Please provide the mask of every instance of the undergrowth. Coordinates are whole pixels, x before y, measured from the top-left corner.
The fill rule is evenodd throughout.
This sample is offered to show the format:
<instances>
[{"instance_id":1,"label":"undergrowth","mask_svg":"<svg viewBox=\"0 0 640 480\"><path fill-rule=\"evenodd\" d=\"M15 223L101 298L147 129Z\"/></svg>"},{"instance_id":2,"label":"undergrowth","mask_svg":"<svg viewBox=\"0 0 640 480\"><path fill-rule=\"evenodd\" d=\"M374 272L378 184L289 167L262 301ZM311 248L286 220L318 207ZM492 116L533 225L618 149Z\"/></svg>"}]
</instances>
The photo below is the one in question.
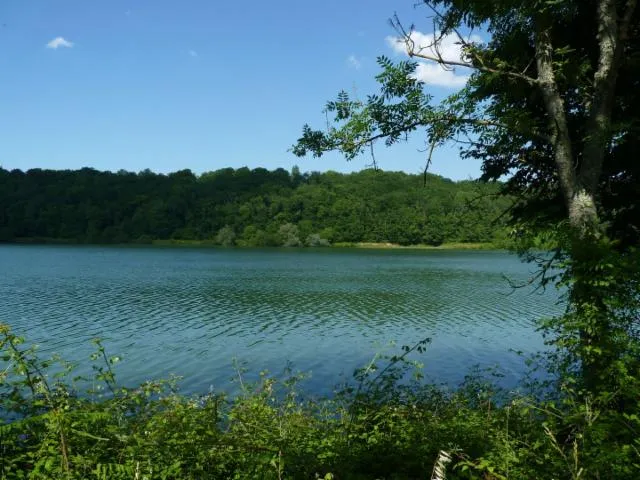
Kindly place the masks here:
<instances>
[{"instance_id":1,"label":"undergrowth","mask_svg":"<svg viewBox=\"0 0 640 480\"><path fill-rule=\"evenodd\" d=\"M426 340L391 357L380 357L355 373L353 383L340 387L330 398L305 397L299 385L300 375L290 374L278 379L262 372L258 381L248 384L239 370L240 395L230 398L221 393L193 396L179 394L177 378L146 382L134 389L118 386L112 367L119 359L109 356L97 340L92 381L74 376L74 367L59 359L43 360L6 326L0 326L0 476L4 479L385 479L640 479L639 415L617 414L573 394L570 382L533 396L505 392L483 377L471 376L456 390L423 383L412 356L426 349ZM80 385L98 385L82 391Z\"/></svg>"}]
</instances>

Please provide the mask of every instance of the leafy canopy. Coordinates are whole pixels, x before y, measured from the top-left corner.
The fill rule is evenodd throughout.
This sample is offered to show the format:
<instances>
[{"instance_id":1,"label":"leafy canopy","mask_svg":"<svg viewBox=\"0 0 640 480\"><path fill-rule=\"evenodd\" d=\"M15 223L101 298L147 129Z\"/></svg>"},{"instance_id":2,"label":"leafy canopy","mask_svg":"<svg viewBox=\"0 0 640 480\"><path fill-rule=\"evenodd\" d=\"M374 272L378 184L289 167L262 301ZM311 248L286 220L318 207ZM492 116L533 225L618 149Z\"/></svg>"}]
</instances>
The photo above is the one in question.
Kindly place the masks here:
<instances>
[{"instance_id":1,"label":"leafy canopy","mask_svg":"<svg viewBox=\"0 0 640 480\"><path fill-rule=\"evenodd\" d=\"M320 155L329 150L341 150L349 160L368 151L379 140L390 146L412 134L423 135L430 146L427 151L426 168L430 161L432 150L446 142L458 143L462 157L482 160L483 180L507 179L504 190L518 198L513 210L515 220L526 220L528 226L547 228L568 216L555 155L558 149L556 127L545 102L545 83L539 63L542 37L551 43L550 59L556 88L562 103L572 149L572 175L579 180L587 177L586 156L588 143L592 137L593 107L601 96L598 86L603 36L598 13L607 2L616 4L619 34L627 36L619 49L610 122L607 128L601 172L594 183L594 192L600 217L606 223L608 235L626 245L637 244L640 237L639 181L640 167L633 152L638 151L639 127L638 67L640 59L639 22L635 2L613 2L590 0L526 1L437 0L421 2L426 25L433 25L436 41L431 45L416 45L413 26L406 28L398 17L391 20L412 59L394 63L384 56L377 59L382 71L376 78L381 92L368 96L365 101L354 100L344 91L326 105L327 114L333 114L333 123L325 130L316 130L307 125L292 151L297 155ZM435 105L426 85L415 79L417 63L414 59L438 62L444 68L471 68L472 74L466 87ZM447 36L454 36L464 52L459 62L440 56L439 43ZM486 43L474 42L460 32L482 28L490 37ZM626 34L622 28L628 12L629 16Z\"/></svg>"}]
</instances>

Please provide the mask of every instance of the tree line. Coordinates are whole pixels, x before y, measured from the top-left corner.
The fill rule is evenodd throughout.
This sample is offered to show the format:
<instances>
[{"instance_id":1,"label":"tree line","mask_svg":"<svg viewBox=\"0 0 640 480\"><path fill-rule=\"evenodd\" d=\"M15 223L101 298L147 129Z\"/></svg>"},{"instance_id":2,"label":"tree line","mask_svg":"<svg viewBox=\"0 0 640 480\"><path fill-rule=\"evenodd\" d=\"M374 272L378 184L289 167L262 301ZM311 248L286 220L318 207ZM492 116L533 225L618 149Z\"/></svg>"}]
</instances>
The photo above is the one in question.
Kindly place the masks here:
<instances>
[{"instance_id":1,"label":"tree line","mask_svg":"<svg viewBox=\"0 0 640 480\"><path fill-rule=\"evenodd\" d=\"M343 242L387 242L405 245L418 244L438 245L444 242L494 242L506 237L503 213L510 207L509 199L498 196L500 183L454 182L436 175L423 176L369 169L349 174L333 172L302 173L295 166L290 172L281 168L272 171L262 168L226 168L197 175L187 169L164 175L147 170L136 173L121 170L115 173L87 168L73 171L33 169L26 171L0 169L0 241L9 242L25 240L57 240L82 243L149 243L155 240L201 240L224 245L259 246L319 246Z\"/></svg>"}]
</instances>

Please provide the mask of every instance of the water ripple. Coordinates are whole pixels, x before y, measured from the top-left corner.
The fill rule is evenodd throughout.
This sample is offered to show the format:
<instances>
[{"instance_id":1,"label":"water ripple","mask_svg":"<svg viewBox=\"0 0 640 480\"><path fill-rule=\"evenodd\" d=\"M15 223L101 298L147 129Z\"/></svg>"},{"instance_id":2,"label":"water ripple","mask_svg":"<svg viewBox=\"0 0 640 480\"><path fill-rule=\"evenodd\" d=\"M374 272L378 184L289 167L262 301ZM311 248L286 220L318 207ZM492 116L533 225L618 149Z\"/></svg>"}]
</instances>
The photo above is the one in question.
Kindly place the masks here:
<instances>
[{"instance_id":1,"label":"water ripple","mask_svg":"<svg viewBox=\"0 0 640 480\"><path fill-rule=\"evenodd\" d=\"M534 321L561 312L557 292L511 291L503 275L520 282L530 277L529 267L511 256L497 252L415 252L256 250L183 250L141 248L1 246L0 261L4 274L0 279L0 319L41 346L43 353L56 352L74 361L86 361L91 351L90 338L103 337L109 352L122 354L127 360L118 372L127 384L175 372L186 377L185 389L199 390L232 377L230 362L234 356L246 360L253 369L279 371L287 361L293 361L299 370L313 370L317 388L340 373L348 375L392 339L406 345L429 335L435 340L424 358L428 370L438 381L452 381L462 378L471 364L503 362L517 374L518 369L508 349L534 351L543 345Z\"/></svg>"}]
</instances>

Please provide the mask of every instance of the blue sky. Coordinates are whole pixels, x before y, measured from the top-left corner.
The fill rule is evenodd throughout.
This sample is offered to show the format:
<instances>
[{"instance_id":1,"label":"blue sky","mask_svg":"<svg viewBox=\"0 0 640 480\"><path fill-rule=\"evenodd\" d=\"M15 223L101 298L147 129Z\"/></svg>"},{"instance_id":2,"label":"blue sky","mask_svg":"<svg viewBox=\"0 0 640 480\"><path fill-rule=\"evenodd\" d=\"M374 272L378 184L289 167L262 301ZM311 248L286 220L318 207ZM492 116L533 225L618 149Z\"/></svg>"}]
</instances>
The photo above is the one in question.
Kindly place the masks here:
<instances>
[{"instance_id":1,"label":"blue sky","mask_svg":"<svg viewBox=\"0 0 640 480\"><path fill-rule=\"evenodd\" d=\"M88 166L103 170L151 170L165 172L188 168L197 173L230 166L287 168L297 165L304 171L358 171L371 161L366 157L349 162L336 153L319 159L295 157L286 150L297 140L304 122L320 128L324 124L323 105L342 88L362 96L375 91L376 56L401 57L386 38L395 33L387 21L395 12L428 35L432 29L425 10L413 8L415 0L238 1L196 0L1 0L0 11L0 163L5 168L38 168L73 169ZM389 150L380 145L375 153L380 166L386 170L420 171L424 162L420 138ZM437 151L431 171L457 180L479 175L479 162L459 159L455 148ZM455 90L463 73L439 72L428 65L422 66L430 91L437 99Z\"/></svg>"}]
</instances>

